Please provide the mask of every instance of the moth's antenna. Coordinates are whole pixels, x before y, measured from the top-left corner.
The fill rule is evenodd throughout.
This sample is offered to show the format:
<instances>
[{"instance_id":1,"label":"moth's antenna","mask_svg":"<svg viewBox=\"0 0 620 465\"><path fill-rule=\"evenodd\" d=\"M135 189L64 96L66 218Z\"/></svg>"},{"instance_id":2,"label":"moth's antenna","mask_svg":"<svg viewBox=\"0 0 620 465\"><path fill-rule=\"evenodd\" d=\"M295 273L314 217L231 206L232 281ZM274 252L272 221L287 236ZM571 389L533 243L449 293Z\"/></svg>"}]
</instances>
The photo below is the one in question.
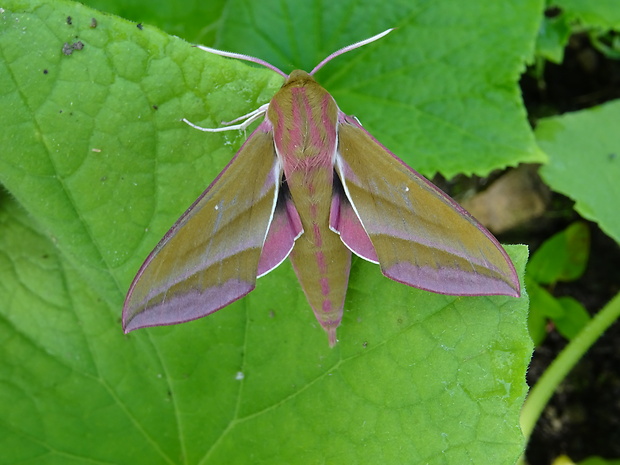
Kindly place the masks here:
<instances>
[{"instance_id":1,"label":"moth's antenna","mask_svg":"<svg viewBox=\"0 0 620 465\"><path fill-rule=\"evenodd\" d=\"M273 65L261 59L247 55L224 51L208 47L198 45L196 47L204 51L218 55L226 57L238 59L254 63L268 68L274 71L282 76L286 79L288 75Z\"/></svg>"},{"instance_id":2,"label":"moth's antenna","mask_svg":"<svg viewBox=\"0 0 620 465\"><path fill-rule=\"evenodd\" d=\"M287 79L288 75L273 65L261 59L247 55L220 50L204 46L197 45L196 47L204 51L226 57L238 59L254 63L272 70ZM333 53L319 63L309 74L313 75L327 63L338 56L377 40L390 33L394 28L389 29L369 38L344 47Z\"/></svg>"},{"instance_id":3,"label":"moth's antenna","mask_svg":"<svg viewBox=\"0 0 620 465\"><path fill-rule=\"evenodd\" d=\"M396 28L391 28L387 30L374 36L369 38L344 47L333 53L319 63L309 74L313 75L327 63L336 57L345 53L363 46L367 44L375 41L383 37Z\"/></svg>"}]
</instances>

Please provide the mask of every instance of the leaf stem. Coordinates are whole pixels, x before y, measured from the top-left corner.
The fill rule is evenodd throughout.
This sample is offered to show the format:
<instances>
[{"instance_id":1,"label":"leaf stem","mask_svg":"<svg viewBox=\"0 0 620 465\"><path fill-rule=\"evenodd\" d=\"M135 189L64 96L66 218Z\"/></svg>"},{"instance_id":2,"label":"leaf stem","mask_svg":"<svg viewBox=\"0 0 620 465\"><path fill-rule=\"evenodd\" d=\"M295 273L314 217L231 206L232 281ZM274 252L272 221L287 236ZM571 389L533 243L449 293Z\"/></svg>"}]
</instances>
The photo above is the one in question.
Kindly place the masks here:
<instances>
[{"instance_id":1,"label":"leaf stem","mask_svg":"<svg viewBox=\"0 0 620 465\"><path fill-rule=\"evenodd\" d=\"M558 386L583 355L599 338L609 326L620 317L620 292L599 312L593 318L582 330L562 351L545 371L538 381L531 390L524 404L521 414L521 427L526 440L529 440L534 427L544 408Z\"/></svg>"}]
</instances>

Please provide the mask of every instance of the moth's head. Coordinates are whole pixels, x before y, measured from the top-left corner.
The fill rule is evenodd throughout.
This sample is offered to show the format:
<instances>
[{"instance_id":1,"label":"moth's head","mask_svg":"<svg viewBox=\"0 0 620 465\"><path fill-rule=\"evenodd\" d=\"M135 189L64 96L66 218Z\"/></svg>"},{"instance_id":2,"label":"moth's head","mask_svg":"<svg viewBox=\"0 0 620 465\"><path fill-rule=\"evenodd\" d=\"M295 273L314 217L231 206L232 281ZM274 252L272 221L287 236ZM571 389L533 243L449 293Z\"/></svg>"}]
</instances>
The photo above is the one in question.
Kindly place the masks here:
<instances>
[{"instance_id":1,"label":"moth's head","mask_svg":"<svg viewBox=\"0 0 620 465\"><path fill-rule=\"evenodd\" d=\"M307 85L310 83L316 83L315 79L308 73L302 70L293 70L290 74L281 88L290 87L302 87Z\"/></svg>"}]
</instances>

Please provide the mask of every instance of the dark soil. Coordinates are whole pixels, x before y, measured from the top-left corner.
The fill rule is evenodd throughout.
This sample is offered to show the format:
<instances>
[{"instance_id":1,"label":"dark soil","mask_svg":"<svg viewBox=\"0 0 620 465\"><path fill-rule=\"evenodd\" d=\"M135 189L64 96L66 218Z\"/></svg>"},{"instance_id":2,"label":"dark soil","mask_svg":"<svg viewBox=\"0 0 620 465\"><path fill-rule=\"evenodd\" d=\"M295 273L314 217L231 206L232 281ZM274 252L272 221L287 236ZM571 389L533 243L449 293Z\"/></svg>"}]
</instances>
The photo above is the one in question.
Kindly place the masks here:
<instances>
[{"instance_id":1,"label":"dark soil","mask_svg":"<svg viewBox=\"0 0 620 465\"><path fill-rule=\"evenodd\" d=\"M620 323L616 322L590 350L559 387L547 406L534 431L527 450L527 460L530 465L547 465L560 455L567 454L574 462L595 455L607 458L620 458L620 332ZM525 102L533 125L541 117L588 108L620 97L620 61L609 59L592 47L588 35L572 36L561 66L547 63L541 76L537 77L531 72L524 76L521 83ZM596 314L620 289L620 247L593 223L589 223L592 236L592 249L587 271L577 282L557 286L553 291L556 296L569 295L583 303L591 314ZM550 209L546 214L545 228L520 232L520 241L530 244L532 253L540 243L578 218L569 200L555 193ZM548 337L534 353L528 376L528 384L533 385L566 344L566 340L550 327Z\"/></svg>"}]
</instances>

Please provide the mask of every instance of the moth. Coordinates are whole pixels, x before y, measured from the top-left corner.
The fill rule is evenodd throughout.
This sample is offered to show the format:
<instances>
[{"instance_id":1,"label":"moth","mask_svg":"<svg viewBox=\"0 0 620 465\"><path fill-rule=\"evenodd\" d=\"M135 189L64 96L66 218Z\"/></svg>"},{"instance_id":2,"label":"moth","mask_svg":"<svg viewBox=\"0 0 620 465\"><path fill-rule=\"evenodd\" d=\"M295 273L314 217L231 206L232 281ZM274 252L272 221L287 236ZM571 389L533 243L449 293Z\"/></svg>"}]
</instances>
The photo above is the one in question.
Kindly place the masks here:
<instances>
[{"instance_id":1,"label":"moth","mask_svg":"<svg viewBox=\"0 0 620 465\"><path fill-rule=\"evenodd\" d=\"M289 257L311 309L328 336L330 347L336 343L336 329L341 323L350 270L351 253L380 266L384 276L407 285L438 293L463 296L486 295L520 296L520 286L514 266L497 240L463 208L375 140L355 117L344 114L330 94L314 80L313 75L333 58L386 36L392 29L334 52L308 73L297 69L289 75L259 58L199 46L205 51L266 66L284 77L285 83L267 104L219 129L203 128L182 119L192 127L207 132L244 129L263 116L262 120L224 170L177 221L149 255L135 277L124 302L123 325L125 332L145 327L180 323L206 316L243 297L255 288L257 278L263 276Z\"/></svg>"}]
</instances>

